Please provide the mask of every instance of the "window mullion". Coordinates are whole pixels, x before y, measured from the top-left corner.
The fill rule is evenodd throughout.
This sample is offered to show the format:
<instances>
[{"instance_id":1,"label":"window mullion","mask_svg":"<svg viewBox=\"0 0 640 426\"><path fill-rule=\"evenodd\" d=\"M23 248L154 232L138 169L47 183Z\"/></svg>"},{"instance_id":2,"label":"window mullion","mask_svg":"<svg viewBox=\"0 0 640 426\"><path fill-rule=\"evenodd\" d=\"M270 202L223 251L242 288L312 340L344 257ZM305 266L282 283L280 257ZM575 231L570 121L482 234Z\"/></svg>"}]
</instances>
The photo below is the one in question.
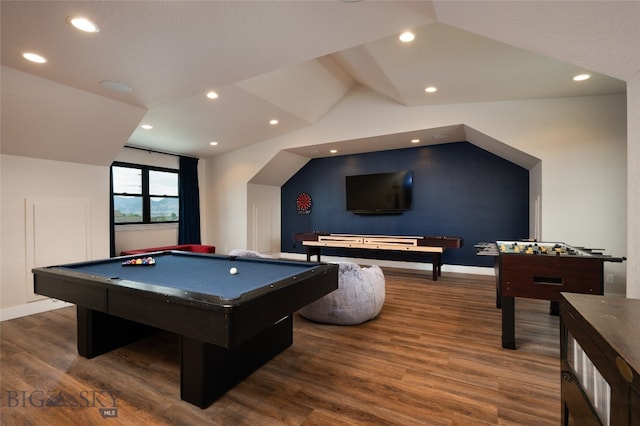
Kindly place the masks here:
<instances>
[{"instance_id":1,"label":"window mullion","mask_svg":"<svg viewBox=\"0 0 640 426\"><path fill-rule=\"evenodd\" d=\"M143 223L151 223L151 200L149 192L149 168L145 167L142 170L142 183L143 205Z\"/></svg>"}]
</instances>

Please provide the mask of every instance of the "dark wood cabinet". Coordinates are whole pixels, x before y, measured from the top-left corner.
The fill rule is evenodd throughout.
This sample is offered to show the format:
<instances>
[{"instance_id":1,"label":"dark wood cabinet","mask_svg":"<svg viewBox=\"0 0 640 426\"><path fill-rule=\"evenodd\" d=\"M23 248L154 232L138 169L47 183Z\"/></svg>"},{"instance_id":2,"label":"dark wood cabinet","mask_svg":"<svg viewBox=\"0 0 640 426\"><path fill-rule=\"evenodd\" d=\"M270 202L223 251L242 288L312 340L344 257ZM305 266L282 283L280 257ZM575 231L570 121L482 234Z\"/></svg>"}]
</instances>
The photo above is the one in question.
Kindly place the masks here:
<instances>
[{"instance_id":1,"label":"dark wood cabinet","mask_svg":"<svg viewBox=\"0 0 640 426\"><path fill-rule=\"evenodd\" d=\"M580 294L562 293L560 304L562 425L640 425L640 300L610 295L601 296Z\"/></svg>"}]
</instances>

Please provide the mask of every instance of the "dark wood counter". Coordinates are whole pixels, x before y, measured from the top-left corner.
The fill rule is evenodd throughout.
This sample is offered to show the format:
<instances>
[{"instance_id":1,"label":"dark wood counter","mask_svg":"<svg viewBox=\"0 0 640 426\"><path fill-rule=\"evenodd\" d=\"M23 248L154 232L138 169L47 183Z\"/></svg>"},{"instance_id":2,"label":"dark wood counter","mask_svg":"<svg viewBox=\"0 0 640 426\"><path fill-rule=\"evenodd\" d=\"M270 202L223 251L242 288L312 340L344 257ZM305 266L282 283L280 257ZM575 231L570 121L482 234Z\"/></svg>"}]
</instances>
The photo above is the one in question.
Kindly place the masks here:
<instances>
[{"instance_id":1,"label":"dark wood counter","mask_svg":"<svg viewBox=\"0 0 640 426\"><path fill-rule=\"evenodd\" d=\"M562 424L591 425L640 425L640 300L611 295L599 296L592 296L581 294L562 293L560 304L561 350L561 366Z\"/></svg>"}]
</instances>

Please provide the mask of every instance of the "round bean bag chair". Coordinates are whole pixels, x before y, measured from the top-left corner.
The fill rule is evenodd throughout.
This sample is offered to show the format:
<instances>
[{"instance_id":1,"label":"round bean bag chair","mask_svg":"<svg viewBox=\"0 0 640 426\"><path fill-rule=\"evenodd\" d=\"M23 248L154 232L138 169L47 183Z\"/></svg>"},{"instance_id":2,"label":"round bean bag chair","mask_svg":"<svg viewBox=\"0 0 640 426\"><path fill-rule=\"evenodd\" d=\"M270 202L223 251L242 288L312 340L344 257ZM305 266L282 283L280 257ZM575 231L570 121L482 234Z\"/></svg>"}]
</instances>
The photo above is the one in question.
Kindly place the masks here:
<instances>
[{"instance_id":1,"label":"round bean bag chair","mask_svg":"<svg viewBox=\"0 0 640 426\"><path fill-rule=\"evenodd\" d=\"M376 265L361 267L354 263L345 262L339 263L338 284L338 289L299 310L299 314L305 318L316 322L341 325L356 325L367 321L377 316L381 310L385 299L385 280L382 270Z\"/></svg>"},{"instance_id":2,"label":"round bean bag chair","mask_svg":"<svg viewBox=\"0 0 640 426\"><path fill-rule=\"evenodd\" d=\"M251 250L239 249L233 249L227 254L230 256L244 257L257 258L271 258L268 256L263 254L256 251Z\"/></svg>"}]
</instances>

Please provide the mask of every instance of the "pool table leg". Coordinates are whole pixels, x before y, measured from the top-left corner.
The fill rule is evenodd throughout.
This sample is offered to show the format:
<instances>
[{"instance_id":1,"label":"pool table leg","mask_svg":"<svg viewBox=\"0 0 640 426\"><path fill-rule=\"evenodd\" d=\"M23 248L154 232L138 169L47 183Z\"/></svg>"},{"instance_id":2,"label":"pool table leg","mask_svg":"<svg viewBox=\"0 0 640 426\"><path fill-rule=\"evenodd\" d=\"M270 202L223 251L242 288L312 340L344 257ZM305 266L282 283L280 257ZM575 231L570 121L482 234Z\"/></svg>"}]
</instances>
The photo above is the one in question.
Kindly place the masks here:
<instances>
[{"instance_id":1,"label":"pool table leg","mask_svg":"<svg viewBox=\"0 0 640 426\"><path fill-rule=\"evenodd\" d=\"M78 353L82 356L89 359L108 352L140 339L157 331L155 328L142 324L102 312L79 306L77 306L77 345Z\"/></svg>"},{"instance_id":2,"label":"pool table leg","mask_svg":"<svg viewBox=\"0 0 640 426\"><path fill-rule=\"evenodd\" d=\"M226 348L184 336L180 336L181 390L181 399L191 403L201 408L205 408L246 377L291 345L293 341L293 317L289 315L252 338L231 349Z\"/></svg>"}]
</instances>

